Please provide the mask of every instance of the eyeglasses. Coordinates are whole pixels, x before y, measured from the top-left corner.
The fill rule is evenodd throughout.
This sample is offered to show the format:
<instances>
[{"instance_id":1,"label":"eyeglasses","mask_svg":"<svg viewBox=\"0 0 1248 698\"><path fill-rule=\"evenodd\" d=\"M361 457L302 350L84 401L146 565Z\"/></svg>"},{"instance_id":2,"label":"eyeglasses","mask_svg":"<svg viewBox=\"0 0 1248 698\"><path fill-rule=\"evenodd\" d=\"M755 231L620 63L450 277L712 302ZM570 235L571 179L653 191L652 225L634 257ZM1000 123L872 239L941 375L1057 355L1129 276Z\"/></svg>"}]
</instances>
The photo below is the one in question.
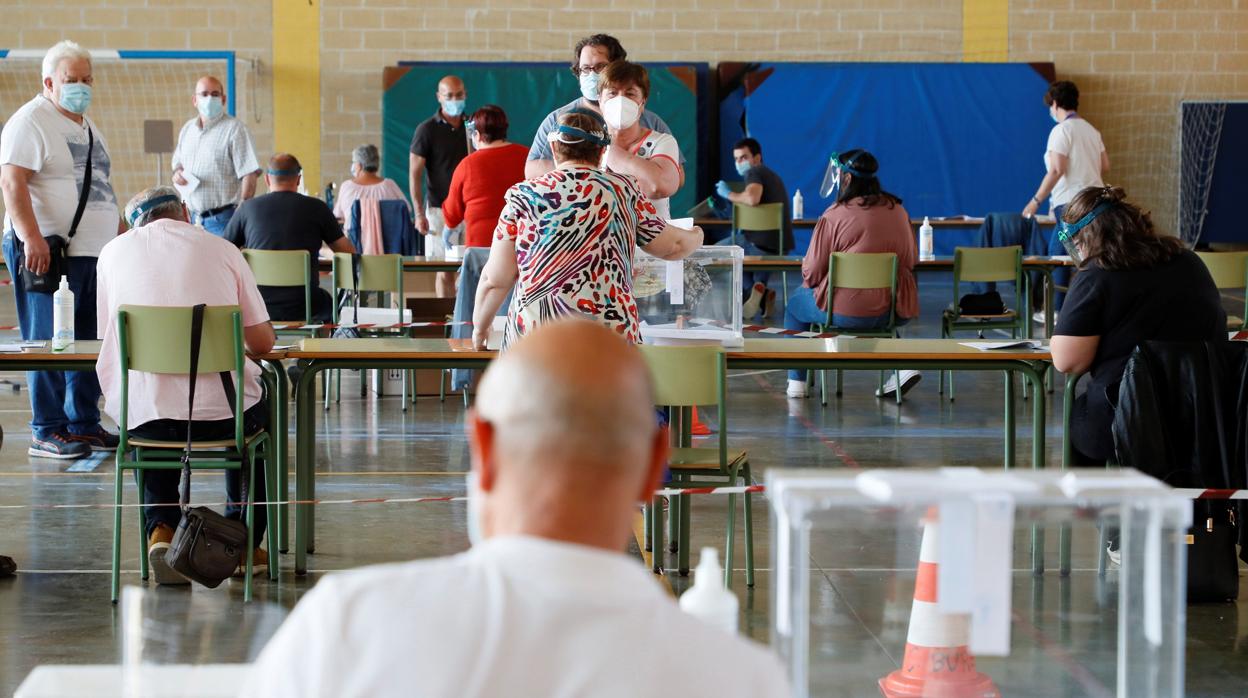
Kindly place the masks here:
<instances>
[{"instance_id":1,"label":"eyeglasses","mask_svg":"<svg viewBox=\"0 0 1248 698\"><path fill-rule=\"evenodd\" d=\"M583 65L578 67L577 71L578 75L585 75L591 73L601 73L606 68L608 64L606 61L592 66Z\"/></svg>"}]
</instances>

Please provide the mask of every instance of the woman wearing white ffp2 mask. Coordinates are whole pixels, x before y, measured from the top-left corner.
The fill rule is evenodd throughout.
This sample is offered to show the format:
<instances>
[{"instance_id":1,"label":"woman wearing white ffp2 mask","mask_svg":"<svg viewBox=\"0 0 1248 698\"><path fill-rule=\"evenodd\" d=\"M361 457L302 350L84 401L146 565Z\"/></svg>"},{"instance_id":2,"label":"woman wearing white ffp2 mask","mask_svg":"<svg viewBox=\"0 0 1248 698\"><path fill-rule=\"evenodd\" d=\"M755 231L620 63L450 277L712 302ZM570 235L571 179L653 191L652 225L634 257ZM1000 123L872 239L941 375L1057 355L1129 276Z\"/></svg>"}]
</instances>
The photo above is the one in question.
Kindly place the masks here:
<instances>
[{"instance_id":1,"label":"woman wearing white ffp2 mask","mask_svg":"<svg viewBox=\"0 0 1248 698\"><path fill-rule=\"evenodd\" d=\"M611 144L605 151L602 166L609 170L634 176L645 194L651 199L659 215L669 221L671 217L668 198L680 188L684 179L678 144L673 136L644 128L641 123L650 88L648 73L642 65L625 61L614 61L601 72L600 108L610 131Z\"/></svg>"}]
</instances>

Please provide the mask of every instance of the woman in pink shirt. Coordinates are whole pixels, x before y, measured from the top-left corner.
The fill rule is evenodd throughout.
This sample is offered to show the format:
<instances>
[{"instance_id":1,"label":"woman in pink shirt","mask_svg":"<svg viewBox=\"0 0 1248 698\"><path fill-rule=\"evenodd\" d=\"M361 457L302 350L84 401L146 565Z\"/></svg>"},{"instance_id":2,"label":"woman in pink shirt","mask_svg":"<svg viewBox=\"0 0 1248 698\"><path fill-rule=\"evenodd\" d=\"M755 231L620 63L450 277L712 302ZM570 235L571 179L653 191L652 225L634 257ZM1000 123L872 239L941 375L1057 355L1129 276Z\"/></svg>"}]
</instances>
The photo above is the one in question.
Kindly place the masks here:
<instances>
[{"instance_id":1,"label":"woman in pink shirt","mask_svg":"<svg viewBox=\"0 0 1248 698\"><path fill-rule=\"evenodd\" d=\"M824 323L827 319L828 259L833 252L866 253L895 253L898 258L896 306L896 324L901 325L918 316L917 289L913 273L917 257L917 247L909 215L897 196L882 190L877 174L879 165L875 157L865 150L855 149L834 156L829 175L834 177L835 202L818 218L802 267L803 283L786 302L785 328L806 331L811 323ZM833 322L841 328L872 329L887 325L889 318L888 289L836 289L833 298ZM789 397L806 397L806 371L790 371L787 392ZM900 371L902 394L919 380L918 371ZM891 396L896 388L895 375L877 397Z\"/></svg>"},{"instance_id":2,"label":"woman in pink shirt","mask_svg":"<svg viewBox=\"0 0 1248 698\"><path fill-rule=\"evenodd\" d=\"M377 173L380 166L379 152L375 145L368 144L357 147L352 153L351 178L341 183L334 205L334 214L338 220L348 225L353 203L357 200L407 200L402 191L392 179L380 177Z\"/></svg>"}]
</instances>

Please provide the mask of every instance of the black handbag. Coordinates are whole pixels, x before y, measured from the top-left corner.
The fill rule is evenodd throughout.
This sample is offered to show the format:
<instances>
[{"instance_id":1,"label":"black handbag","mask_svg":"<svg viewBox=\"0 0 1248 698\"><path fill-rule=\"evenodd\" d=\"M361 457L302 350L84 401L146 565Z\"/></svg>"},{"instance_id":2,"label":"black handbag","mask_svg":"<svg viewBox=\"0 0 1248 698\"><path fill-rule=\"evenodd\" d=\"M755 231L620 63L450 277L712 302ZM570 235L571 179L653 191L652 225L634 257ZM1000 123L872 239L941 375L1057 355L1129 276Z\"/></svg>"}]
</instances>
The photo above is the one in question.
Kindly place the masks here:
<instances>
[{"instance_id":1,"label":"black handbag","mask_svg":"<svg viewBox=\"0 0 1248 698\"><path fill-rule=\"evenodd\" d=\"M959 300L959 312L963 315L1000 315L1005 313L1005 305L998 291L989 291L981 294L972 293L964 294Z\"/></svg>"},{"instance_id":2,"label":"black handbag","mask_svg":"<svg viewBox=\"0 0 1248 698\"><path fill-rule=\"evenodd\" d=\"M1236 548L1238 533L1233 504L1206 500L1195 503L1196 512L1193 526L1186 537L1188 561L1187 601L1192 602L1224 602L1237 600L1239 592L1239 574Z\"/></svg>"},{"instance_id":3,"label":"black handbag","mask_svg":"<svg viewBox=\"0 0 1248 698\"><path fill-rule=\"evenodd\" d=\"M182 516L165 558L166 564L185 577L213 589L231 576L244 560L250 542L246 523L223 516L207 507L189 508L192 437L192 415L205 305L201 304L193 307L189 391L187 423L187 443L181 459L180 504ZM245 448L241 454L243 460L241 470L242 502L246 503L248 496L249 457ZM231 410L237 418L234 385L227 371L220 374Z\"/></svg>"},{"instance_id":4,"label":"black handbag","mask_svg":"<svg viewBox=\"0 0 1248 698\"><path fill-rule=\"evenodd\" d=\"M58 289L60 279L68 273L68 255L69 239L73 238L83 215L89 195L92 175L92 158L94 141L92 129L88 125L88 149L78 204L68 234L68 239L59 235L47 235L44 239L49 248L50 258L48 269L42 274L36 274L26 267L24 245L20 237L14 232L15 262L23 288L26 292L53 293Z\"/></svg>"},{"instance_id":5,"label":"black handbag","mask_svg":"<svg viewBox=\"0 0 1248 698\"><path fill-rule=\"evenodd\" d=\"M351 297L353 306L353 324L358 326L359 322L358 312L359 308L359 299L360 255L353 253L351 257L351 265L353 284L353 288L347 292ZM338 327L332 333L331 338L357 339L361 336L357 327ZM345 306L345 296L342 302ZM341 317L341 308L339 313Z\"/></svg>"}]
</instances>

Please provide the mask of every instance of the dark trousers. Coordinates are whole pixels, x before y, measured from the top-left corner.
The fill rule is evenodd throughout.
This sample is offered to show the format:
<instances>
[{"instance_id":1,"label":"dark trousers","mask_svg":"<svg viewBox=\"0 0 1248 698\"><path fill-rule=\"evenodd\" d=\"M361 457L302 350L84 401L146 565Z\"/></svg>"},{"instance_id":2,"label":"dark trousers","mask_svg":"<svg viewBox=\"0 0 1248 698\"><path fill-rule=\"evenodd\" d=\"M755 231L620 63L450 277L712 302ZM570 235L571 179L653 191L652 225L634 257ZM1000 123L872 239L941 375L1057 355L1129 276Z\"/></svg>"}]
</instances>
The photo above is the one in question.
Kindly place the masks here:
<instances>
[{"instance_id":1,"label":"dark trousers","mask_svg":"<svg viewBox=\"0 0 1248 698\"><path fill-rule=\"evenodd\" d=\"M179 497L180 470L144 470L143 475L143 504L159 504L146 510L146 532L149 536L158 523L163 523L176 530L181 517ZM183 420L160 419L147 422L129 430L131 437L168 441L182 441L186 439L187 422ZM215 440L234 438L234 419L191 421L192 440ZM237 504L242 500L239 470L226 470L227 503L226 516L246 522L242 514L243 507ZM262 398L259 402L244 412L244 430L246 434L253 434L267 426L269 410L266 399ZM254 501L267 501L263 459L258 459L254 465L255 476L250 482ZM259 546L267 525L266 507L257 506L253 515L253 546Z\"/></svg>"}]
</instances>

